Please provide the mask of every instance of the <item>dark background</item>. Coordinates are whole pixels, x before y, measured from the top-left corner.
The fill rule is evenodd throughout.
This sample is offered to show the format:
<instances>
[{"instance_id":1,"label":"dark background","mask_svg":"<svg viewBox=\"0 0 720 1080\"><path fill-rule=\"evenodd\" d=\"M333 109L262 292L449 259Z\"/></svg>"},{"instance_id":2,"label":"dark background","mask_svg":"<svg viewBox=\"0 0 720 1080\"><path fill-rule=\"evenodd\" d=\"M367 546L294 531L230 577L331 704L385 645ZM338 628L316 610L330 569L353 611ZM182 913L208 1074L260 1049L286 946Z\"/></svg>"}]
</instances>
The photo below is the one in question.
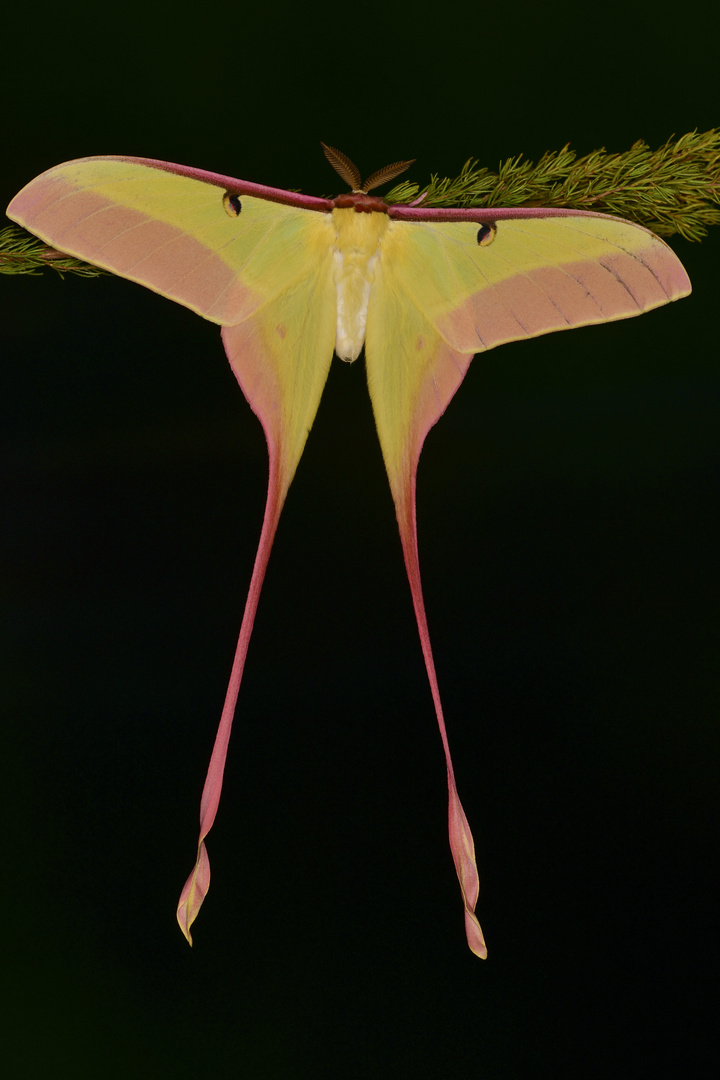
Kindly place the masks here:
<instances>
[{"instance_id":1,"label":"dark background","mask_svg":"<svg viewBox=\"0 0 720 1080\"><path fill-rule=\"evenodd\" d=\"M673 242L693 279L693 297L636 320L506 346L476 360L445 418L429 436L419 471L418 520L426 601L460 790L477 842L487 963L466 949L460 898L447 844L444 766L361 362L335 366L281 522L246 667L219 816L208 841L214 880L189 949L175 923L176 898L194 860L199 796L221 706L262 516L267 469L261 428L238 392L214 325L120 279L2 278L2 746L5 841L3 896L4 1059L10 1076L151 1077L182 1074L259 1079L334 1078L717 1077L718 571L719 373L717 339L719 230L701 245ZM98 152L146 155L324 195L340 187L318 150L320 138L347 151L365 173L399 158L418 156L412 176L454 175L470 155L495 168L501 158L562 147L620 149L719 124L716 42L699 3L684 4L670 27L658 11L613 2L591 10L570 5L437 9L430 18L401 7L24 6L5 21L3 206L32 176L61 161Z\"/></svg>"}]
</instances>

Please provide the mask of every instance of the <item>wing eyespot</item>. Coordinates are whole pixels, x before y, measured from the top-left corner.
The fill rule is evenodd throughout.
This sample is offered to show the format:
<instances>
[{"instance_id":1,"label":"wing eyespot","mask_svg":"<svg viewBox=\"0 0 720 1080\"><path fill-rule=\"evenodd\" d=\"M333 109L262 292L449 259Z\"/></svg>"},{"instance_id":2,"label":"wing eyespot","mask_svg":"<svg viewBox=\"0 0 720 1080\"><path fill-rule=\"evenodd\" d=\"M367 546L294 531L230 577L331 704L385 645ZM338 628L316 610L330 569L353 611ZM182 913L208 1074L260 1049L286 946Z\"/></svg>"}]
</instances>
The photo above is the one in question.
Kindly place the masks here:
<instances>
[{"instance_id":1,"label":"wing eyespot","mask_svg":"<svg viewBox=\"0 0 720 1080\"><path fill-rule=\"evenodd\" d=\"M239 195L226 192L223 196L223 206L227 214L232 217L236 217L240 215L242 208L242 204Z\"/></svg>"},{"instance_id":2,"label":"wing eyespot","mask_svg":"<svg viewBox=\"0 0 720 1080\"><path fill-rule=\"evenodd\" d=\"M492 243L496 236L497 232L497 226L493 223L488 224L486 223L479 228L477 234L477 242L478 246L487 246Z\"/></svg>"}]
</instances>

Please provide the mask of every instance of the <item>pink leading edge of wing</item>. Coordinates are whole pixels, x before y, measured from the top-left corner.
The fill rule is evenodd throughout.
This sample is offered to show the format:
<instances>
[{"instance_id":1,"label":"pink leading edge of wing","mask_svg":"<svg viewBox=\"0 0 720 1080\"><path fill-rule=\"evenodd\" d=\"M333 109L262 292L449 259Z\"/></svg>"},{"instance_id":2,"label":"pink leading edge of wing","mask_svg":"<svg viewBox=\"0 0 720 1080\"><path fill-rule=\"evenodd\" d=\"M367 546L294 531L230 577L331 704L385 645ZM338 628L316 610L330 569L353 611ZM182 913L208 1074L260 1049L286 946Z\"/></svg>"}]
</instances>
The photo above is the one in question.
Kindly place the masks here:
<instances>
[{"instance_id":1,"label":"pink leading edge of wing","mask_svg":"<svg viewBox=\"0 0 720 1080\"><path fill-rule=\"evenodd\" d=\"M153 159L119 155L108 155L100 157L91 157L77 160L84 161L111 160L143 165L211 184L234 193L251 195L287 205L328 213L332 208L332 200L242 180L214 172Z\"/></svg>"},{"instance_id":2,"label":"pink leading edge of wing","mask_svg":"<svg viewBox=\"0 0 720 1080\"><path fill-rule=\"evenodd\" d=\"M200 181L233 193L250 195L283 204L321 212L329 212L333 206L333 200L260 184L213 172L154 159L121 155L97 155L77 159L55 166L39 176L17 195L10 205L19 216L26 216L30 198L37 204L38 196L37 180L42 180L41 188L43 197L49 190L50 185L58 182L58 174L66 167L86 163L111 162L122 162L132 165L139 165Z\"/></svg>"}]
</instances>

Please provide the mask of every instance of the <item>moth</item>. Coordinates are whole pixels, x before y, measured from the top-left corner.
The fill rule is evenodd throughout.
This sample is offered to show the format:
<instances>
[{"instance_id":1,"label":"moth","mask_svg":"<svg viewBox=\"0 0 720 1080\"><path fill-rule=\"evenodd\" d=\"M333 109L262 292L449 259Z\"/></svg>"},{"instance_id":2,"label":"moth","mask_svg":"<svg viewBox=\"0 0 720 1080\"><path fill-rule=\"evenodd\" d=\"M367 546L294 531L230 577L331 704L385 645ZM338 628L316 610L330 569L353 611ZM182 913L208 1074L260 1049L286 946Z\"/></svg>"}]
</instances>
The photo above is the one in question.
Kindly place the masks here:
<instances>
[{"instance_id":1,"label":"moth","mask_svg":"<svg viewBox=\"0 0 720 1080\"><path fill-rule=\"evenodd\" d=\"M446 762L450 846L462 894L467 940L471 951L483 959L488 953L475 911L479 889L473 837L457 791L430 642L420 580L415 509L416 468L425 437L447 407L476 354L503 343L578 326L631 317L689 294L691 285L682 264L667 244L643 227L613 216L565 209L520 208L442 209L388 204L370 191L406 170L413 161L396 162L365 180L346 154L323 144L327 159L351 190L332 199L314 197L157 160L116 156L84 158L56 166L30 182L11 202L7 215L55 248L138 282L220 325L226 354L246 399L264 427L269 456L269 483L264 519L227 693L202 795L197 859L179 900L177 919L187 939L211 881L205 839L216 818L232 721L258 600L281 510L318 407L333 356L353 363L364 348L368 383L376 426L394 502L417 623Z\"/></svg>"}]
</instances>

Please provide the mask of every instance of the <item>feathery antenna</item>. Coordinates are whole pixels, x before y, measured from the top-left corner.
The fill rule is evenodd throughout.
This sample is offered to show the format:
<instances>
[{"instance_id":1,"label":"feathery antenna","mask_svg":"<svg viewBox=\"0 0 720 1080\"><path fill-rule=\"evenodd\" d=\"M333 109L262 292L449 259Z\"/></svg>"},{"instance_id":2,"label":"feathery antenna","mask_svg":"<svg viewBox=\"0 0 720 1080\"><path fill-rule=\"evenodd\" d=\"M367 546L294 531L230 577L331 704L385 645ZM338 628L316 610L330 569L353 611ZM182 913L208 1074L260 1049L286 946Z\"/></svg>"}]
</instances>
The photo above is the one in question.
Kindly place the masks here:
<instances>
[{"instance_id":1,"label":"feathery antenna","mask_svg":"<svg viewBox=\"0 0 720 1080\"><path fill-rule=\"evenodd\" d=\"M378 186L394 178L409 168L414 163L416 159L412 159L407 161L396 162L372 173L364 182L362 190L366 193Z\"/></svg>"},{"instance_id":2,"label":"feathery antenna","mask_svg":"<svg viewBox=\"0 0 720 1080\"><path fill-rule=\"evenodd\" d=\"M328 161L344 181L356 192L366 193L372 189L396 177L412 165L416 159L394 163L374 172L361 185L361 175L356 165L342 152L321 142L324 153Z\"/></svg>"},{"instance_id":3,"label":"feathery antenna","mask_svg":"<svg viewBox=\"0 0 720 1080\"><path fill-rule=\"evenodd\" d=\"M350 186L353 191L359 190L361 182L361 175L359 170L355 164L344 154L338 150L321 142L324 153L328 161L341 178Z\"/></svg>"}]
</instances>

